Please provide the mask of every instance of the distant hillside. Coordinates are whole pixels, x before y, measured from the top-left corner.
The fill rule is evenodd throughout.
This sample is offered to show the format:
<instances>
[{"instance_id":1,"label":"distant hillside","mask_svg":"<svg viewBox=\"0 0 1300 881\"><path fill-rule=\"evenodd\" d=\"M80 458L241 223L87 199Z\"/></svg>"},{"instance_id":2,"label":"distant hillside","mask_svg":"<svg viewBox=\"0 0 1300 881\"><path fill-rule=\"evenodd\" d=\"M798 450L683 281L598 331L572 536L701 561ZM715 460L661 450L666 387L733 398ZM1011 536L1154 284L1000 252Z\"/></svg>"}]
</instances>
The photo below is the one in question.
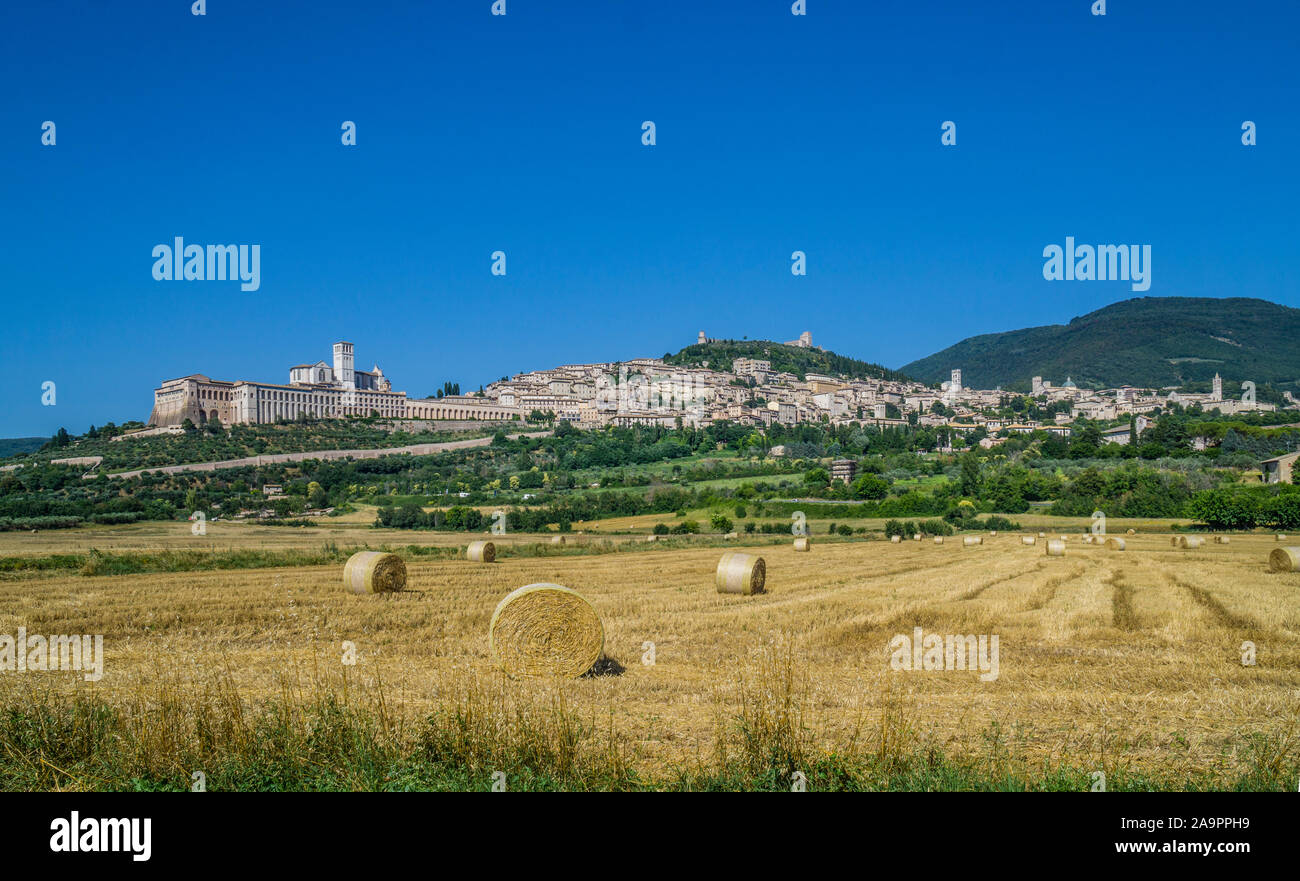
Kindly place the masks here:
<instances>
[{"instance_id":1,"label":"distant hillside","mask_svg":"<svg viewBox=\"0 0 1300 881\"><path fill-rule=\"evenodd\" d=\"M33 452L51 439L47 437L26 437L22 438L0 438L0 459L16 455Z\"/></svg>"},{"instance_id":2,"label":"distant hillside","mask_svg":"<svg viewBox=\"0 0 1300 881\"><path fill-rule=\"evenodd\" d=\"M1144 298L1126 300L1071 320L1069 324L1044 326L968 338L938 353L902 366L901 371L931 384L948 379L952 368L963 370L963 386L1028 390L1033 375L1059 385L1069 376L1081 387L1112 387L1124 384L1153 388L1188 384L1205 386L1217 371L1224 377L1225 387L1233 390L1242 379L1292 389L1300 378L1300 310L1253 298Z\"/></svg>"},{"instance_id":3,"label":"distant hillside","mask_svg":"<svg viewBox=\"0 0 1300 881\"><path fill-rule=\"evenodd\" d=\"M907 378L902 373L874 364L814 348L805 348L767 341L711 340L707 343L691 345L674 354L665 354L664 361L669 364L687 367L707 366L713 369L728 371L736 358L769 360L774 371L793 373L802 380L807 373L847 376L853 378L876 378L899 380Z\"/></svg>"}]
</instances>

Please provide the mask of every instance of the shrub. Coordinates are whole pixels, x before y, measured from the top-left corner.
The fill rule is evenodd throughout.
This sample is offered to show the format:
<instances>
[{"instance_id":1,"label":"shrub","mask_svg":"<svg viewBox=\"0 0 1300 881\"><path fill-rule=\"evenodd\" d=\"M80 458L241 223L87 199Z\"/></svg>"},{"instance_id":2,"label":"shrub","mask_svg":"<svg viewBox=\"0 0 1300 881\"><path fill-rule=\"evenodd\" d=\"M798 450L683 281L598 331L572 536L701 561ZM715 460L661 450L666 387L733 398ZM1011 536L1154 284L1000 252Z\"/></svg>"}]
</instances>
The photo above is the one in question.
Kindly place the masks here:
<instances>
[{"instance_id":1,"label":"shrub","mask_svg":"<svg viewBox=\"0 0 1300 881\"><path fill-rule=\"evenodd\" d=\"M1285 491L1266 499L1259 505L1257 522L1268 527L1276 529L1300 529L1300 492Z\"/></svg>"},{"instance_id":2,"label":"shrub","mask_svg":"<svg viewBox=\"0 0 1300 881\"><path fill-rule=\"evenodd\" d=\"M1214 529L1247 529L1253 527L1259 514L1259 501L1255 495L1240 490L1228 489L1205 490L1194 496L1189 507L1193 517Z\"/></svg>"}]
</instances>

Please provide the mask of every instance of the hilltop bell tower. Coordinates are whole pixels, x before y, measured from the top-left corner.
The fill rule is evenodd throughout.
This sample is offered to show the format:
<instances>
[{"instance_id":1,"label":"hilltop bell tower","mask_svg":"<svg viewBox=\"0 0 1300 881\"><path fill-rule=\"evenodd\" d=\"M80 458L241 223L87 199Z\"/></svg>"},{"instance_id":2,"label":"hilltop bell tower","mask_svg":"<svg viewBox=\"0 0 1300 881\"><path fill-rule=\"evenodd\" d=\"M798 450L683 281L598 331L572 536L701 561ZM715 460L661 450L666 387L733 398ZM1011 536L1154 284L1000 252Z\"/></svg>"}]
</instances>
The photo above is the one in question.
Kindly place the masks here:
<instances>
[{"instance_id":1,"label":"hilltop bell tower","mask_svg":"<svg viewBox=\"0 0 1300 881\"><path fill-rule=\"evenodd\" d=\"M1221 376L1216 371L1216 373L1212 381L1212 392L1211 399L1217 401L1223 400L1223 389Z\"/></svg>"},{"instance_id":2,"label":"hilltop bell tower","mask_svg":"<svg viewBox=\"0 0 1300 881\"><path fill-rule=\"evenodd\" d=\"M333 353L334 375L335 381L345 388L355 389L355 376L353 343L341 341L333 344Z\"/></svg>"}]
</instances>

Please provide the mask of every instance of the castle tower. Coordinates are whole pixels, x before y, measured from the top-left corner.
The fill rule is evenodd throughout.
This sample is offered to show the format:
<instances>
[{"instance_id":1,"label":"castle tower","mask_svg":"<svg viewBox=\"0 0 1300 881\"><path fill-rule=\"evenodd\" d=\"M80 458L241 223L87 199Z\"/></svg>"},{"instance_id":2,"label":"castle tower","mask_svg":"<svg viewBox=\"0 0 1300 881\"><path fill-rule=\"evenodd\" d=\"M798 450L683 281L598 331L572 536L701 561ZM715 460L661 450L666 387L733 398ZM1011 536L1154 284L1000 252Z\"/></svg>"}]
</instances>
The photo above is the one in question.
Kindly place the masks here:
<instances>
[{"instance_id":1,"label":"castle tower","mask_svg":"<svg viewBox=\"0 0 1300 881\"><path fill-rule=\"evenodd\" d=\"M1212 381L1212 392L1211 399L1217 401L1223 400L1223 390L1221 377L1216 371L1216 373Z\"/></svg>"},{"instance_id":2,"label":"castle tower","mask_svg":"<svg viewBox=\"0 0 1300 881\"><path fill-rule=\"evenodd\" d=\"M697 345L705 345L707 342L706 334L702 329L698 334Z\"/></svg>"},{"instance_id":3,"label":"castle tower","mask_svg":"<svg viewBox=\"0 0 1300 881\"><path fill-rule=\"evenodd\" d=\"M953 369L951 372L951 382L950 391L954 394L962 390L962 378L961 369Z\"/></svg>"},{"instance_id":4,"label":"castle tower","mask_svg":"<svg viewBox=\"0 0 1300 881\"><path fill-rule=\"evenodd\" d=\"M1034 376L1032 379L1032 386L1031 395L1036 397L1042 395L1044 391L1043 381L1041 376Z\"/></svg>"},{"instance_id":5,"label":"castle tower","mask_svg":"<svg viewBox=\"0 0 1300 881\"><path fill-rule=\"evenodd\" d=\"M335 381L345 388L355 389L355 379L353 343L341 341L333 344L333 353L334 375Z\"/></svg>"}]
</instances>

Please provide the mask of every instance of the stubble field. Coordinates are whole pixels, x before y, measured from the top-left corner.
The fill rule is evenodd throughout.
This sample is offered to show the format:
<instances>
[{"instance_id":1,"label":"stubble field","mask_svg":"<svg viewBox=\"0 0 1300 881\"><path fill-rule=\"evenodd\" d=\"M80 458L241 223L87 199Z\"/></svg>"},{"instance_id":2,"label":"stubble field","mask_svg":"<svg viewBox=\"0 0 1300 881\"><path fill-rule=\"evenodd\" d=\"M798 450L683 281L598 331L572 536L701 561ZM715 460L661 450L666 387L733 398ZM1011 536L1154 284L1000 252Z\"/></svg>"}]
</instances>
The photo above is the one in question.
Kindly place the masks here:
<instances>
[{"instance_id":1,"label":"stubble field","mask_svg":"<svg viewBox=\"0 0 1300 881\"><path fill-rule=\"evenodd\" d=\"M434 784L409 772L408 761L442 763L448 788L488 788L498 768L520 784L574 788L744 785L778 789L798 771L827 788L1089 788L1100 770L1115 788L1293 787L1300 730L1300 575L1267 571L1273 536L1233 536L1230 544L1175 550L1166 534L1130 535L1122 553L1069 536L1063 558L1011 535L983 536L984 544L814 540L811 554L781 544L730 543L766 558L768 593L748 597L717 594L712 580L720 548L646 544L638 537L608 548L577 537L553 556L507 556L493 564L409 557L407 592L355 597L341 587L341 565L107 575L9 573L0 582L0 633L104 634L105 673L97 683L71 673L0 673L3 703L84 735L93 711L113 713L113 741L130 745L116 762L65 751L12 722L0 735L9 787L118 788L133 780L186 787L196 762L241 788L294 788L282 769L261 785L230 769L233 755L256 750L269 717L293 728L294 764L344 762L351 753L315 749L323 708L366 717L361 726L402 769L308 768L302 786L339 788L423 788ZM572 681L512 680L489 657L487 631L494 607L512 589L535 582L560 583L585 595L604 621L606 659L594 674ZM890 640L919 626L926 634L998 636L998 678L985 682L976 670L891 670ZM301 541L289 529L262 528L221 542ZM64 533L37 551L66 551L87 538ZM135 538L162 547L189 536L176 528L176 535ZM1242 664L1245 641L1255 645L1254 665ZM355 664L343 664L344 642L355 645ZM450 550L457 536L426 536Z\"/></svg>"}]
</instances>

